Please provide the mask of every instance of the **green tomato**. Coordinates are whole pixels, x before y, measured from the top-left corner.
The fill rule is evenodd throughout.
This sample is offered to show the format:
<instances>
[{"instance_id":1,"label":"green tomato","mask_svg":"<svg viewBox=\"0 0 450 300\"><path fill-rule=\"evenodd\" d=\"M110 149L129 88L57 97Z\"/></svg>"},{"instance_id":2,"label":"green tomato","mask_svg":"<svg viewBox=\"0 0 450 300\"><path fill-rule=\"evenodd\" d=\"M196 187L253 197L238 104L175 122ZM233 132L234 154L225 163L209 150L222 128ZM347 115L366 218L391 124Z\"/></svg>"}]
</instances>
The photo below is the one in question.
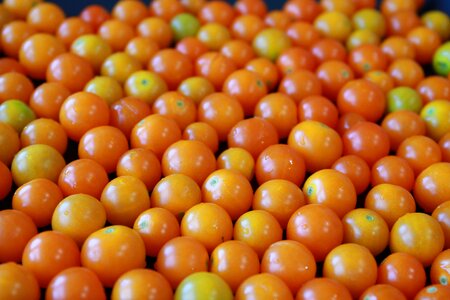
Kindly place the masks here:
<instances>
[{"instance_id":1,"label":"green tomato","mask_svg":"<svg viewBox=\"0 0 450 300\"><path fill-rule=\"evenodd\" d=\"M422 107L422 100L419 94L413 89L409 87L398 87L389 91L387 95L387 109L389 113L396 111L403 110L413 111L414 112L419 113Z\"/></svg>"},{"instance_id":2,"label":"green tomato","mask_svg":"<svg viewBox=\"0 0 450 300\"><path fill-rule=\"evenodd\" d=\"M446 43L442 45L438 48L434 54L433 59L433 65L434 69L439 75L446 76L450 73L450 42L446 42Z\"/></svg>"},{"instance_id":3,"label":"green tomato","mask_svg":"<svg viewBox=\"0 0 450 300\"><path fill-rule=\"evenodd\" d=\"M176 300L189 300L193 299L200 300L233 300L233 295L231 289L225 281L221 277L216 274L207 272L198 272L190 275L185 278L179 285L176 290L174 298Z\"/></svg>"},{"instance_id":4,"label":"green tomato","mask_svg":"<svg viewBox=\"0 0 450 300\"><path fill-rule=\"evenodd\" d=\"M194 15L187 13L182 13L177 15L171 20L170 25L176 41L178 41L186 37L195 36L201 26L200 22Z\"/></svg>"},{"instance_id":5,"label":"green tomato","mask_svg":"<svg viewBox=\"0 0 450 300\"><path fill-rule=\"evenodd\" d=\"M31 108L25 103L19 100L7 100L0 105L0 121L10 125L20 134L25 126L36 118L35 114Z\"/></svg>"},{"instance_id":6,"label":"green tomato","mask_svg":"<svg viewBox=\"0 0 450 300\"><path fill-rule=\"evenodd\" d=\"M291 46L290 40L286 33L278 29L273 28L269 28L261 31L257 34L253 40L253 48L258 55L269 59L275 61L282 52Z\"/></svg>"}]
</instances>

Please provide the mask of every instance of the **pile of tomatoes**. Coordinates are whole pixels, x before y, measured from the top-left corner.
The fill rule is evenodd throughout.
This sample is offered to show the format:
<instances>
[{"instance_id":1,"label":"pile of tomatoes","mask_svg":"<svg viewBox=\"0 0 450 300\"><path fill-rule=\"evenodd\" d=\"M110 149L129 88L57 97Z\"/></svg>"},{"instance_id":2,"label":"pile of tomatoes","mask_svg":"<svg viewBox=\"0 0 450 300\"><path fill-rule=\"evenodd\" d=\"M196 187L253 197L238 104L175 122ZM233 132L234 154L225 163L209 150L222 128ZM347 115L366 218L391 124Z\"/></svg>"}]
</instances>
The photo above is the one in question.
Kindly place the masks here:
<instances>
[{"instance_id":1,"label":"pile of tomatoes","mask_svg":"<svg viewBox=\"0 0 450 300\"><path fill-rule=\"evenodd\" d=\"M288 0L280 10L269 11L263 0L239 0L234 4L221 1L189 0L119 1L110 12L98 4L85 7L79 16L69 17L56 4L35 0L4 0L0 7L0 203L0 299L177 299L450 299L450 19L443 11L420 12L425 0L383 0L377 9L375 0Z\"/></svg>"}]
</instances>

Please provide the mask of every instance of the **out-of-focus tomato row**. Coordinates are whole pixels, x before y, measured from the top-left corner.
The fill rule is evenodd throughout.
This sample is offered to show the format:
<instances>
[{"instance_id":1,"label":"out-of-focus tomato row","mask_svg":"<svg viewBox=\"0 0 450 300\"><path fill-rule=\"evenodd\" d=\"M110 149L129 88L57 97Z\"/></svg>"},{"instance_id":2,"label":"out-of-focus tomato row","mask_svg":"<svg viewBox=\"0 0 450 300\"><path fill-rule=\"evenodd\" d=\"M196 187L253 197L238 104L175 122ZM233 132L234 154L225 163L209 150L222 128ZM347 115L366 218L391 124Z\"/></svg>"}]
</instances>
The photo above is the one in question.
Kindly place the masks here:
<instances>
[{"instance_id":1,"label":"out-of-focus tomato row","mask_svg":"<svg viewBox=\"0 0 450 300\"><path fill-rule=\"evenodd\" d=\"M36 0L4 0L0 10L0 169L0 299L106 299L212 299L450 299L450 44L450 19L444 12L432 11L419 15L422 0L384 0L377 11L374 0L289 0L281 10L269 11L262 0L239 0L233 5L220 1L191 0L121 1L110 12L97 5L88 6L77 17L67 17L58 5Z\"/></svg>"}]
</instances>

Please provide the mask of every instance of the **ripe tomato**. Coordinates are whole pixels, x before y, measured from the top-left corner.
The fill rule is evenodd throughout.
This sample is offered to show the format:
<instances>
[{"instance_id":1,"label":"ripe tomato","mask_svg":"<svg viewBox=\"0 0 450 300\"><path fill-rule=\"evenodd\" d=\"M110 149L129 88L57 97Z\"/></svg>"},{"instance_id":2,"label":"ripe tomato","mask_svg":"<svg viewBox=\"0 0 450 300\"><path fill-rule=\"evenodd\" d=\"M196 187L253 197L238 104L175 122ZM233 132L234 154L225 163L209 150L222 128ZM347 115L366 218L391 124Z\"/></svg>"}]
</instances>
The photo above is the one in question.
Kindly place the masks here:
<instances>
[{"instance_id":1,"label":"ripe tomato","mask_svg":"<svg viewBox=\"0 0 450 300\"><path fill-rule=\"evenodd\" d=\"M426 127L425 123L418 114L411 111L400 110L388 114L382 119L381 127L385 130L389 137L391 150L397 151L400 144L406 139L412 136L417 135L425 135L426 131Z\"/></svg>"},{"instance_id":2,"label":"ripe tomato","mask_svg":"<svg viewBox=\"0 0 450 300\"><path fill-rule=\"evenodd\" d=\"M184 129L182 138L188 140L196 140L202 142L210 148L213 153L216 153L219 147L219 140L218 135L216 131L212 126L205 122L195 122L190 124Z\"/></svg>"},{"instance_id":3,"label":"ripe tomato","mask_svg":"<svg viewBox=\"0 0 450 300\"><path fill-rule=\"evenodd\" d=\"M68 17L60 23L56 32L56 36L63 41L67 49L70 49L71 43L79 37L86 34L92 34L94 30L90 24L86 22L80 17Z\"/></svg>"},{"instance_id":4,"label":"ripe tomato","mask_svg":"<svg viewBox=\"0 0 450 300\"><path fill-rule=\"evenodd\" d=\"M127 298L138 299L145 298L149 300L155 300L159 299L164 300L170 300L173 296L172 288L166 278L156 271L148 269L133 269L121 275L115 283L112 290L111 299L116 300Z\"/></svg>"},{"instance_id":5,"label":"ripe tomato","mask_svg":"<svg viewBox=\"0 0 450 300\"><path fill-rule=\"evenodd\" d=\"M409 191L413 188L415 179L414 172L407 160L397 156L385 156L377 161L372 167L372 174L371 179L372 187L382 183L388 183L400 186L404 188Z\"/></svg>"},{"instance_id":6,"label":"ripe tomato","mask_svg":"<svg viewBox=\"0 0 450 300\"><path fill-rule=\"evenodd\" d=\"M333 279L323 277L321 278L315 278L303 284L301 288L297 291L296 300L306 300L311 298L316 299L330 299L335 298L337 299L348 300L352 299L351 295L347 288L342 284L338 281Z\"/></svg>"},{"instance_id":7,"label":"ripe tomato","mask_svg":"<svg viewBox=\"0 0 450 300\"><path fill-rule=\"evenodd\" d=\"M71 52L87 60L91 65L97 74L100 70L102 65L106 58L110 56L112 52L112 50L108 43L104 40L98 35L94 34L86 34L79 37L72 42L70 49Z\"/></svg>"},{"instance_id":8,"label":"ripe tomato","mask_svg":"<svg viewBox=\"0 0 450 300\"><path fill-rule=\"evenodd\" d=\"M450 287L445 285L437 284L433 284L435 285L429 285L425 287L417 293L415 299L419 300L432 299L447 299L450 295Z\"/></svg>"},{"instance_id":9,"label":"ripe tomato","mask_svg":"<svg viewBox=\"0 0 450 300\"><path fill-rule=\"evenodd\" d=\"M67 134L61 124L52 119L40 118L32 121L26 125L22 131L20 136L21 142L22 147L38 144L45 144L50 146L54 148L63 155L66 151L68 142Z\"/></svg>"},{"instance_id":10,"label":"ripe tomato","mask_svg":"<svg viewBox=\"0 0 450 300\"><path fill-rule=\"evenodd\" d=\"M207 79L201 76L192 76L182 81L178 87L178 91L185 96L191 98L195 104L199 104L205 97L215 92L215 89L212 83Z\"/></svg>"},{"instance_id":11,"label":"ripe tomato","mask_svg":"<svg viewBox=\"0 0 450 300\"><path fill-rule=\"evenodd\" d=\"M337 125L338 121L338 116L339 112L334 103L328 99L322 96L308 96L301 101L298 105L298 115L299 121L312 120L320 122L334 129Z\"/></svg>"},{"instance_id":12,"label":"ripe tomato","mask_svg":"<svg viewBox=\"0 0 450 300\"><path fill-rule=\"evenodd\" d=\"M34 111L37 116L41 118L49 118L59 122L59 111L62 104L66 98L70 96L70 91L63 85L54 81L53 83L44 83L38 86L31 95L29 104L30 108Z\"/></svg>"},{"instance_id":13,"label":"ripe tomato","mask_svg":"<svg viewBox=\"0 0 450 300\"><path fill-rule=\"evenodd\" d=\"M84 194L75 194L67 197L58 203L53 213L51 223L53 230L63 233L70 237L81 247L88 236L92 233L104 227L106 220L106 214L105 209L97 199L91 196Z\"/></svg>"},{"instance_id":14,"label":"ripe tomato","mask_svg":"<svg viewBox=\"0 0 450 300\"><path fill-rule=\"evenodd\" d=\"M117 80L111 77L105 76L96 76L88 81L84 87L84 91L92 93L97 95L107 102L108 105L110 106L116 101L122 98L124 93L121 84Z\"/></svg>"},{"instance_id":15,"label":"ripe tomato","mask_svg":"<svg viewBox=\"0 0 450 300\"><path fill-rule=\"evenodd\" d=\"M450 203L449 201L445 201L438 206L433 210L432 217L436 219L439 222L444 233L445 239L445 244L444 248L448 250L450 243L450 224L449 220L450 216Z\"/></svg>"},{"instance_id":16,"label":"ripe tomato","mask_svg":"<svg viewBox=\"0 0 450 300\"><path fill-rule=\"evenodd\" d=\"M81 249L81 258L82 266L92 270L99 278L104 287L112 287L118 278L123 274L130 270L137 268L142 268L146 265L145 256L145 248L144 243L138 233L131 228L120 225L116 225L103 228L90 234L84 243ZM102 255L96 255L96 253L102 253Z\"/></svg>"},{"instance_id":17,"label":"ripe tomato","mask_svg":"<svg viewBox=\"0 0 450 300\"><path fill-rule=\"evenodd\" d=\"M342 61L335 59L331 59L321 63L316 70L316 75L320 82L322 86L323 95L333 102L337 100L340 90L350 81L354 80L354 73L352 69L349 65Z\"/></svg>"},{"instance_id":18,"label":"ripe tomato","mask_svg":"<svg viewBox=\"0 0 450 300\"><path fill-rule=\"evenodd\" d=\"M353 184L355 188L357 195L361 194L366 190L370 183L371 179L371 171L368 165L363 159L358 156L354 155L345 155L336 160L333 164L331 168L340 172L344 174L349 177Z\"/></svg>"},{"instance_id":19,"label":"ripe tomato","mask_svg":"<svg viewBox=\"0 0 450 300\"><path fill-rule=\"evenodd\" d=\"M237 171L244 175L249 181L253 179L254 171L255 161L252 155L246 150L242 148L234 147L230 147L218 155L217 160L217 169L229 169Z\"/></svg>"},{"instance_id":20,"label":"ripe tomato","mask_svg":"<svg viewBox=\"0 0 450 300\"><path fill-rule=\"evenodd\" d=\"M88 268L80 267L72 267L64 270L59 273L51 280L45 293L46 299L51 300L58 300L60 297L67 298L75 297L84 298L82 297L102 300L106 299L105 291L99 279L95 273Z\"/></svg>"},{"instance_id":21,"label":"ripe tomato","mask_svg":"<svg viewBox=\"0 0 450 300\"><path fill-rule=\"evenodd\" d=\"M262 299L267 297L267 299L282 300L280 299L289 300L293 300L293 295L286 283L281 279L277 276L269 273L261 273L251 276L244 281L243 281L237 290L235 296L235 300L256 299Z\"/></svg>"},{"instance_id":22,"label":"ripe tomato","mask_svg":"<svg viewBox=\"0 0 450 300\"><path fill-rule=\"evenodd\" d=\"M22 260L22 265L32 272L38 281L41 288L46 288L50 282L52 278L62 271L70 267L80 266L80 252L76 243L68 236L62 233L55 231L44 231L34 236L28 243L23 251Z\"/></svg>"},{"instance_id":23,"label":"ripe tomato","mask_svg":"<svg viewBox=\"0 0 450 300\"><path fill-rule=\"evenodd\" d=\"M274 62L282 52L291 46L291 42L289 38L285 32L279 29L274 28L262 29L254 38L253 41L253 47L257 55L268 59Z\"/></svg>"},{"instance_id":24,"label":"ripe tomato","mask_svg":"<svg viewBox=\"0 0 450 300\"><path fill-rule=\"evenodd\" d=\"M157 114L163 115L173 119L176 121L181 130L184 130L187 126L196 121L197 117L197 112L195 103L189 97L185 96L179 92L175 91L170 91L162 94L154 101L152 107L152 111Z\"/></svg>"},{"instance_id":25,"label":"ripe tomato","mask_svg":"<svg viewBox=\"0 0 450 300\"><path fill-rule=\"evenodd\" d=\"M226 300L233 300L233 294L231 289L227 283L218 275L213 273L202 271L204 272L198 272L189 275L180 283L175 292L174 299L177 300L197 299Z\"/></svg>"},{"instance_id":26,"label":"ripe tomato","mask_svg":"<svg viewBox=\"0 0 450 300\"><path fill-rule=\"evenodd\" d=\"M23 74L16 72L7 72L7 73L0 75L0 103L4 102L11 99L15 99L23 101L24 103L28 103L33 92L34 88L32 81L28 77Z\"/></svg>"},{"instance_id":27,"label":"ripe tomato","mask_svg":"<svg viewBox=\"0 0 450 300\"><path fill-rule=\"evenodd\" d=\"M436 257L432 263L430 271L430 275L431 283L434 284L448 285L448 284L450 277L448 270L448 268L450 261L450 249L447 249L443 251L437 256Z\"/></svg>"},{"instance_id":28,"label":"ripe tomato","mask_svg":"<svg viewBox=\"0 0 450 300\"><path fill-rule=\"evenodd\" d=\"M0 122L7 124L11 126L20 134L25 126L36 118L35 114L31 108L25 103L19 100L8 100L0 104Z\"/></svg>"},{"instance_id":29,"label":"ripe tomato","mask_svg":"<svg viewBox=\"0 0 450 300\"><path fill-rule=\"evenodd\" d=\"M438 101L433 101L425 105L422 109L420 113L421 118L424 120L427 128L427 135L437 141L445 134L450 131L450 101L442 100L436 100Z\"/></svg>"},{"instance_id":30,"label":"ripe tomato","mask_svg":"<svg viewBox=\"0 0 450 300\"><path fill-rule=\"evenodd\" d=\"M300 103L303 99L309 96L320 96L322 93L322 88L321 83L317 75L307 70L300 69L284 76L281 81L279 87L279 92L286 94L292 98L296 103Z\"/></svg>"},{"instance_id":31,"label":"ripe tomato","mask_svg":"<svg viewBox=\"0 0 450 300\"><path fill-rule=\"evenodd\" d=\"M10 170L0 159L0 173L2 180L0 183L0 201L6 198L10 192L12 187L12 175Z\"/></svg>"},{"instance_id":32,"label":"ripe tomato","mask_svg":"<svg viewBox=\"0 0 450 300\"><path fill-rule=\"evenodd\" d=\"M375 297L379 299L394 299L405 300L407 299L403 293L398 289L388 284L379 284L372 286L365 290L363 294L361 295L362 299L370 299L370 297Z\"/></svg>"},{"instance_id":33,"label":"ripe tomato","mask_svg":"<svg viewBox=\"0 0 450 300\"><path fill-rule=\"evenodd\" d=\"M446 182L446 178L450 172L450 163L441 162L432 164L421 172L416 179L414 189L414 194L417 204L430 214L437 206L449 200L449 191L448 193L449 186Z\"/></svg>"},{"instance_id":34,"label":"ripe tomato","mask_svg":"<svg viewBox=\"0 0 450 300\"><path fill-rule=\"evenodd\" d=\"M19 264L12 262L0 264L0 277L3 279L0 283L0 297L3 299L19 300L24 299L37 300L41 298L41 292L37 280L34 276L32 272L23 266Z\"/></svg>"}]
</instances>

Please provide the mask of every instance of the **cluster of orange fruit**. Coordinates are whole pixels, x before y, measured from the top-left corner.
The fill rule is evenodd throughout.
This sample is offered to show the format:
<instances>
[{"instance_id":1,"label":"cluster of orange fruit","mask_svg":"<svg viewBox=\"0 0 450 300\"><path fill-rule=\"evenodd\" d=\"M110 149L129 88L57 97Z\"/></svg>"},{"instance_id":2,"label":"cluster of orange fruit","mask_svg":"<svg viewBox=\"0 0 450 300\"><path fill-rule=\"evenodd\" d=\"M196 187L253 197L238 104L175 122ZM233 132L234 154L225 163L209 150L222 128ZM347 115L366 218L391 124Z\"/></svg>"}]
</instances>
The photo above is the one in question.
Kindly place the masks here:
<instances>
[{"instance_id":1,"label":"cluster of orange fruit","mask_svg":"<svg viewBox=\"0 0 450 300\"><path fill-rule=\"evenodd\" d=\"M85 7L78 16L68 17L57 4L35 0L4 0L0 7L0 167L0 299L160 299L418 299L450 299L450 42L450 18L440 10L420 13L424 0L383 0L377 10L375 0L288 0L280 10L269 11L263 0L239 0L234 4L222 1L190 0L119 1L110 12L98 4Z\"/></svg>"}]
</instances>

